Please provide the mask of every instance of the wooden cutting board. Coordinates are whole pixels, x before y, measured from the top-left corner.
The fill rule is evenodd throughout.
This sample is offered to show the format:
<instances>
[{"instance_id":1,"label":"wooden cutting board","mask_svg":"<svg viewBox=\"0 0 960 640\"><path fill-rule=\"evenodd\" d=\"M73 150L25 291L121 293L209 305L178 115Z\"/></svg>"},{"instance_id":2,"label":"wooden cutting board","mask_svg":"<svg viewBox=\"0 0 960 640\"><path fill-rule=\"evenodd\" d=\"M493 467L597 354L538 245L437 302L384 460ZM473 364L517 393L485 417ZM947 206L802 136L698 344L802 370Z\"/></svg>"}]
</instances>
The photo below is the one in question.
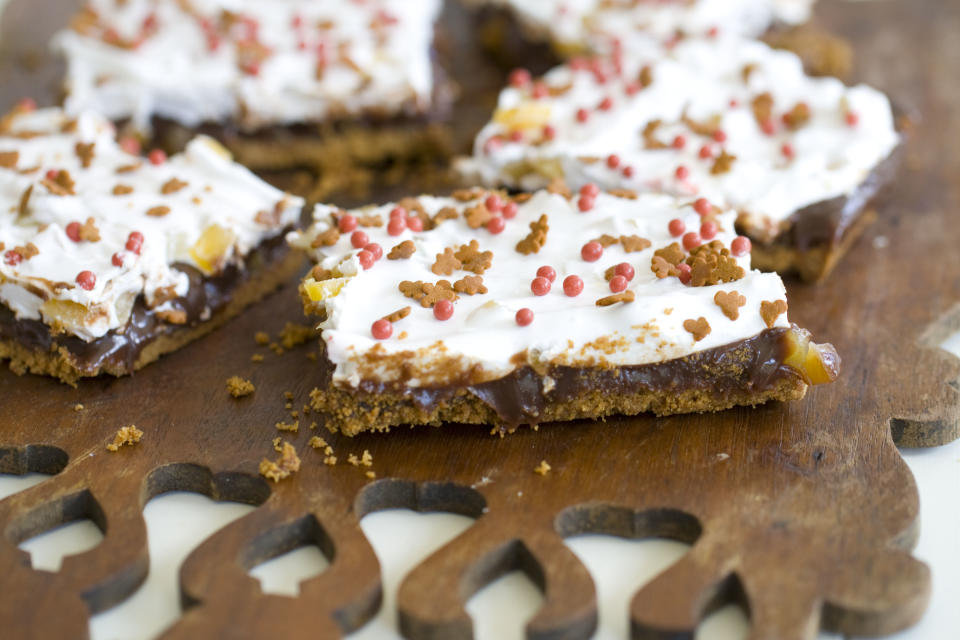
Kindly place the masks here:
<instances>
[{"instance_id":1,"label":"wooden cutting board","mask_svg":"<svg viewBox=\"0 0 960 640\"><path fill-rule=\"evenodd\" d=\"M863 4L823 0L818 19L856 44L859 78L887 90L901 107L920 117L900 181L878 208L879 220L827 283L820 286L790 285L791 318L837 346L844 359L843 377L798 403L663 419L649 417L549 425L500 438L481 428L450 425L348 439L309 429L311 417L301 415L298 433L280 433L274 424L290 420L285 391L300 410L314 385L313 344L275 353L253 342L258 329L276 336L287 322L301 321L294 283L214 334L127 379L87 381L74 390L49 380L0 372L0 473L54 473L50 480L0 502L0 629L11 638L86 638L88 616L128 597L145 577L148 565L143 505L162 491L185 490L261 506L208 539L188 559L180 572L184 616L162 638L335 638L362 625L379 607L381 585L377 560L359 526L359 518L375 510L397 507L473 515L477 524L411 572L399 592L401 626L410 639L471 637L464 601L503 572L520 569L545 591L545 605L527 626L530 638L588 638L596 622L596 593L588 572L561 539L587 531L631 538L662 536L694 544L689 554L640 590L629 609L636 638L690 637L699 620L721 604L740 603L749 612L753 638L812 638L820 627L856 635L887 634L913 624L925 610L931 584L929 568L909 555L918 535L917 487L894 446L933 446L954 440L958 433L957 361L935 346L960 324L960 227L953 222L960 203L960 118L955 70L960 4L933 0ZM41 50L50 32L67 20L69 2L14 0L2 24L0 66L6 105L28 93L48 102L54 97L58 68ZM480 124L502 77L472 46L463 14L451 10L459 78L470 79L458 120L463 141ZM65 560L58 574L34 570L18 542L61 524L86 517L97 523L106 536L97 548ZM317 544L332 561L328 570L302 584L299 599L262 594L249 568L302 544ZM299 472L276 485L257 475L260 459L276 457L272 441L279 436L295 445L303 464ZM117 429L130 423L145 431L142 443L110 454L105 447ZM226 394L225 380L236 374L253 379L258 389L250 398L235 401ZM313 435L325 436L338 460L334 467L306 443ZM368 450L372 467L352 466L347 460ZM544 459L553 469L543 477L533 471Z\"/></svg>"}]
</instances>

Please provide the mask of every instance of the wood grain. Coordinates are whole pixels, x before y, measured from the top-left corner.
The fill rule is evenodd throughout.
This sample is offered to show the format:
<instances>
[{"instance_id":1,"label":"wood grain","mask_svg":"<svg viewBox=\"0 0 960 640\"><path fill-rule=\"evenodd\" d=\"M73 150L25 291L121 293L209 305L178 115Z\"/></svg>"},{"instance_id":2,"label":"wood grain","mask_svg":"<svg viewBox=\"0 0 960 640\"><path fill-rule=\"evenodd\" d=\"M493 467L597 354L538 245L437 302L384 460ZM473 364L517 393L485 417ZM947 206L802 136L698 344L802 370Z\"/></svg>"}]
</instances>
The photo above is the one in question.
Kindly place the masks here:
<instances>
[{"instance_id":1,"label":"wood grain","mask_svg":"<svg viewBox=\"0 0 960 640\"><path fill-rule=\"evenodd\" d=\"M51 473L51 479L0 502L0 621L6 638L86 638L88 616L123 600L143 581L148 565L143 505L166 491L185 490L260 507L207 539L187 560L179 573L184 615L162 638L338 638L372 618L382 597L378 562L358 523L366 513L395 507L460 513L476 518L476 524L413 570L400 586L399 603L402 632L414 639L472 637L465 600L505 571L522 570L545 592L545 604L527 626L528 638L587 638L596 625L596 592L587 570L562 542L564 537L590 532L629 538L658 536L692 543L691 552L635 594L629 613L635 638L687 638L707 613L726 603L740 603L751 617L751 638L811 639L820 627L856 635L886 634L909 626L923 614L931 587L929 569L910 555L917 533L918 503L915 483L893 443L915 447L951 441L958 433L957 360L932 346L960 322L960 255L952 215L960 204L960 156L952 143L960 138L960 89L953 79L960 6L946 0L903 3L822 2L819 19L855 42L861 78L889 91L908 112L920 115L900 181L878 207L879 221L824 286L790 285L791 317L838 347L844 358L844 377L800 402L703 416L651 417L551 425L498 438L476 428L452 425L346 439L309 429L310 416L302 416L298 434L279 433L274 423L291 420L283 393L291 391L300 410L314 385L310 344L276 355L253 342L258 329L278 334L285 322L301 320L293 283L225 328L129 378L87 381L75 390L45 379L0 373L0 473ZM18 543L60 523L89 517L105 534L97 548L65 559L60 572L34 571ZM329 570L302 583L299 598L262 594L249 568L302 544L316 544L331 560ZM23 7L63 7L51 0L15 0L1 28L6 40L0 76L12 78L2 99L10 104L30 89L42 99L53 96L40 85L57 76L42 64L32 85L6 61L42 31ZM452 12L460 78L472 78L460 121L465 130L480 123L501 75L471 51L461 13ZM297 475L274 485L257 475L260 459L275 456L272 440L279 435L296 446L303 463ZM146 432L141 443L110 454L104 447L119 427L133 423ZM233 374L251 378L258 388L250 398L233 400L224 383ZM306 443L317 432L331 443L339 462L331 467ZM366 450L373 454L374 481L345 460ZM532 471L543 459L554 468L543 478ZM250 362L255 351L266 355L262 365ZM66 20L65 10L43 14Z\"/></svg>"}]
</instances>

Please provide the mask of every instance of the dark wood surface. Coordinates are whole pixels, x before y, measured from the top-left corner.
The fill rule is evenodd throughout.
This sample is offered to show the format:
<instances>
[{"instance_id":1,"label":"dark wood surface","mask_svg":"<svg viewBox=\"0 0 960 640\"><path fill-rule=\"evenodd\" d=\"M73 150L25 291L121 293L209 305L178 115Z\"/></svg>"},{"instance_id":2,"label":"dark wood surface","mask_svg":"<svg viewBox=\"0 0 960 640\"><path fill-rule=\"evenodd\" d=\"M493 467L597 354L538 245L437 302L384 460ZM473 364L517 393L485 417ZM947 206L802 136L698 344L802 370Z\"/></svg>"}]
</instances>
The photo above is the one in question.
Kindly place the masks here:
<instances>
[{"instance_id":1,"label":"dark wood surface","mask_svg":"<svg viewBox=\"0 0 960 640\"><path fill-rule=\"evenodd\" d=\"M0 473L53 473L45 482L0 502L0 636L15 638L85 638L89 613L104 610L134 592L149 567L142 506L160 492L184 490L261 506L214 535L191 554L180 571L184 615L162 638L335 638L360 626L375 613L382 595L378 563L358 524L365 513L388 508L457 512L478 518L474 526L422 563L404 580L398 597L402 629L409 638L469 638L471 626L463 605L470 595L506 571L521 569L545 591L545 604L527 626L530 638L587 638L596 623L596 593L588 572L561 540L590 531L629 538L661 536L693 543L692 551L638 592L629 608L635 638L689 637L699 620L720 604L739 602L749 612L753 638L812 638L819 627L855 634L884 634L908 627L922 615L930 593L930 569L909 555L917 535L918 501L914 481L895 446L928 446L952 441L958 434L957 361L934 346L960 324L960 228L954 223L959 202L960 87L955 81L960 5L948 0L869 4L822 1L818 19L854 42L858 56L857 77L889 91L901 107L919 116L902 176L878 207L879 221L823 286L790 285L791 318L839 348L845 368L837 384L815 389L801 402L699 416L651 417L552 425L499 438L482 429L452 425L347 439L309 430L306 416L297 434L279 433L274 423L289 419L283 394L290 390L299 410L314 385L310 344L276 355L254 343L255 330L277 334L286 322L302 319L293 283L230 325L128 379L87 381L75 390L45 379L0 372ZM55 94L56 66L40 55L33 72L24 71L21 57L67 17L52 0L14 0L2 25L4 102L28 93L49 101ZM58 574L33 570L17 543L67 521L91 518L106 534L97 548L65 559ZM317 544L332 561L328 570L302 584L299 599L262 594L248 570L261 562L302 544ZM457 67L473 69L458 122L465 140L482 119L500 76L463 39L458 37ZM256 475L276 436L295 444L303 463L299 473L275 485ZM145 432L142 443L111 454L104 448L118 428L133 423ZM252 398L229 399L224 380L235 374L251 378L258 387ZM327 438L340 462L331 468L306 442L317 433ZM344 461L366 449L374 456L375 481ZM554 468L545 478L532 472L542 459ZM249 360L255 351L266 355L262 365Z\"/></svg>"}]
</instances>

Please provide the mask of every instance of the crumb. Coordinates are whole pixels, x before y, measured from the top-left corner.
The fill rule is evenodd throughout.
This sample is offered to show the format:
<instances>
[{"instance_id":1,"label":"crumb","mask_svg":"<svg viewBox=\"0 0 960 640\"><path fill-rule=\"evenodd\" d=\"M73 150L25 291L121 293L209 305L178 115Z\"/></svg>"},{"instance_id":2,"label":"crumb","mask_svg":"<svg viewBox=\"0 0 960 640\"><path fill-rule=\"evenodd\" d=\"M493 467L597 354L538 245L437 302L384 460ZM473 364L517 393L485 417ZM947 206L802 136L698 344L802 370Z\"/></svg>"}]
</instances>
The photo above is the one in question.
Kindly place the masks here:
<instances>
[{"instance_id":1,"label":"crumb","mask_svg":"<svg viewBox=\"0 0 960 640\"><path fill-rule=\"evenodd\" d=\"M260 462L259 471L261 475L275 482L278 482L288 477L299 470L301 462L294 447L289 442L283 442L282 447L281 454L275 462L265 458Z\"/></svg>"},{"instance_id":2,"label":"crumb","mask_svg":"<svg viewBox=\"0 0 960 640\"><path fill-rule=\"evenodd\" d=\"M354 454L350 454L348 457L348 463L353 466L359 466L360 462L359 458Z\"/></svg>"},{"instance_id":3,"label":"crumb","mask_svg":"<svg viewBox=\"0 0 960 640\"><path fill-rule=\"evenodd\" d=\"M371 479L375 479L376 477L376 473L373 471L367 471L365 475L366 475L367 478Z\"/></svg>"},{"instance_id":4,"label":"crumb","mask_svg":"<svg viewBox=\"0 0 960 640\"><path fill-rule=\"evenodd\" d=\"M255 342L260 346L264 346L268 345L271 341L269 334L261 331L256 333L254 337Z\"/></svg>"},{"instance_id":5,"label":"crumb","mask_svg":"<svg viewBox=\"0 0 960 640\"><path fill-rule=\"evenodd\" d=\"M292 410L293 406L292 402L286 402L285 405L285 409L289 411L290 410Z\"/></svg>"},{"instance_id":6,"label":"crumb","mask_svg":"<svg viewBox=\"0 0 960 640\"><path fill-rule=\"evenodd\" d=\"M299 412L295 410L293 411L291 411L291 417L295 419L297 419L299 416Z\"/></svg>"},{"instance_id":7,"label":"crumb","mask_svg":"<svg viewBox=\"0 0 960 640\"><path fill-rule=\"evenodd\" d=\"M317 422L312 422L309 427L310 430L314 430L316 429L318 425Z\"/></svg>"},{"instance_id":8,"label":"crumb","mask_svg":"<svg viewBox=\"0 0 960 640\"><path fill-rule=\"evenodd\" d=\"M324 458L324 464L328 465L329 466L335 466L337 463L337 459L335 456L329 455L328 456Z\"/></svg>"},{"instance_id":9,"label":"crumb","mask_svg":"<svg viewBox=\"0 0 960 640\"><path fill-rule=\"evenodd\" d=\"M331 446L327 445L324 450L324 454L327 456L331 456L335 453L334 452L333 448Z\"/></svg>"},{"instance_id":10,"label":"crumb","mask_svg":"<svg viewBox=\"0 0 960 640\"><path fill-rule=\"evenodd\" d=\"M275 342L271 342L268 346L269 349L275 353L275 355L281 355L286 351L279 344Z\"/></svg>"},{"instance_id":11,"label":"crumb","mask_svg":"<svg viewBox=\"0 0 960 640\"><path fill-rule=\"evenodd\" d=\"M538 466L534 469L534 473L538 474L542 476L546 476L550 471L551 467L545 460L541 460Z\"/></svg>"},{"instance_id":12,"label":"crumb","mask_svg":"<svg viewBox=\"0 0 960 640\"><path fill-rule=\"evenodd\" d=\"M306 343L319 334L312 326L292 323L287 323L279 335L281 343L285 349L289 349Z\"/></svg>"},{"instance_id":13,"label":"crumb","mask_svg":"<svg viewBox=\"0 0 960 640\"><path fill-rule=\"evenodd\" d=\"M253 354L251 357L251 362L256 363L262 363L265 359L263 355L261 354Z\"/></svg>"},{"instance_id":14,"label":"crumb","mask_svg":"<svg viewBox=\"0 0 960 640\"><path fill-rule=\"evenodd\" d=\"M539 424L533 424L531 425L530 425L532 430L535 432L538 432L539 430Z\"/></svg>"},{"instance_id":15,"label":"crumb","mask_svg":"<svg viewBox=\"0 0 960 640\"><path fill-rule=\"evenodd\" d=\"M328 446L327 442L322 438L317 436L313 436L308 443L313 449L319 449L324 448Z\"/></svg>"},{"instance_id":16,"label":"crumb","mask_svg":"<svg viewBox=\"0 0 960 640\"><path fill-rule=\"evenodd\" d=\"M275 451L280 452L282 451L281 442L282 442L282 438L278 436L278 437L274 438L272 442Z\"/></svg>"},{"instance_id":17,"label":"crumb","mask_svg":"<svg viewBox=\"0 0 960 640\"><path fill-rule=\"evenodd\" d=\"M294 394L290 391L285 391L283 395L286 400L291 402L294 398Z\"/></svg>"},{"instance_id":18,"label":"crumb","mask_svg":"<svg viewBox=\"0 0 960 640\"><path fill-rule=\"evenodd\" d=\"M74 405L73 409L76 413L77 412L83 411L85 407L82 403L78 403Z\"/></svg>"},{"instance_id":19,"label":"crumb","mask_svg":"<svg viewBox=\"0 0 960 640\"><path fill-rule=\"evenodd\" d=\"M226 386L229 394L235 398L241 398L253 394L255 390L255 386L248 380L243 379L238 376L233 376L226 381Z\"/></svg>"},{"instance_id":20,"label":"crumb","mask_svg":"<svg viewBox=\"0 0 960 640\"><path fill-rule=\"evenodd\" d=\"M275 425L276 429L280 431L291 432L296 433L299 429L299 421L295 421L290 423L278 422Z\"/></svg>"},{"instance_id":21,"label":"crumb","mask_svg":"<svg viewBox=\"0 0 960 640\"><path fill-rule=\"evenodd\" d=\"M372 466L373 461L373 457L368 450L364 450L364 451L361 457L361 465L368 467Z\"/></svg>"},{"instance_id":22,"label":"crumb","mask_svg":"<svg viewBox=\"0 0 960 640\"><path fill-rule=\"evenodd\" d=\"M316 362L318 358L318 356L316 352L308 352L306 355L307 359Z\"/></svg>"},{"instance_id":23,"label":"crumb","mask_svg":"<svg viewBox=\"0 0 960 640\"><path fill-rule=\"evenodd\" d=\"M115 435L113 442L106 445L107 451L116 452L121 447L125 445L133 445L140 442L143 432L134 425L129 425L119 429Z\"/></svg>"}]
</instances>

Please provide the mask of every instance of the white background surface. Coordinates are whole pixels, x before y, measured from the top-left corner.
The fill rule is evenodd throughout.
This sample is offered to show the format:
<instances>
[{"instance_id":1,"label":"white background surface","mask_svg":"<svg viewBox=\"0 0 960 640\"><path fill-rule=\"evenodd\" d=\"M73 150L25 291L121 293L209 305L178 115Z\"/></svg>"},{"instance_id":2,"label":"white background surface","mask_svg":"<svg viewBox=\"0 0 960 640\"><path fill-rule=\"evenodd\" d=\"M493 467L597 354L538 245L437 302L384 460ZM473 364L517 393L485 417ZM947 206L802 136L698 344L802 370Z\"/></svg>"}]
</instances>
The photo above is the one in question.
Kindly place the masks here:
<instances>
[{"instance_id":1,"label":"white background surface","mask_svg":"<svg viewBox=\"0 0 960 640\"><path fill-rule=\"evenodd\" d=\"M145 508L150 554L150 575L145 585L129 599L110 610L93 617L90 628L93 640L149 640L180 617L177 572L179 565L200 542L216 530L251 511L251 506L214 502L201 495L178 493L156 497ZM960 625L960 441L942 448L903 452L916 478L921 496L922 534L916 555L933 567L933 595L929 612L917 627L892 637L898 640L927 640L955 638ZM628 638L627 607L632 595L638 588L685 553L687 545L663 540L627 541L601 536L582 536L567 542L589 569L599 590L600 622L596 640L616 640ZM352 636L350 640L399 640L394 623L396 590L403 576L430 553L466 529L472 522L469 518L446 514L422 515L407 511L386 511L367 516L361 523L379 558L384 575L385 604L377 618ZM542 602L539 591L521 574L508 575L479 593L468 604L478 640L507 640L523 638L523 626ZM32 538L21 546L31 552L34 567L56 571L63 556L88 550L100 540L100 531L87 520ZM299 581L323 571L327 562L316 548L302 548L254 569L265 590L295 596ZM746 637L749 623L737 607L727 607L707 619L696 636L700 640L725 640ZM34 474L22 477L0 475L0 498L44 480L45 476Z\"/></svg>"}]
</instances>

